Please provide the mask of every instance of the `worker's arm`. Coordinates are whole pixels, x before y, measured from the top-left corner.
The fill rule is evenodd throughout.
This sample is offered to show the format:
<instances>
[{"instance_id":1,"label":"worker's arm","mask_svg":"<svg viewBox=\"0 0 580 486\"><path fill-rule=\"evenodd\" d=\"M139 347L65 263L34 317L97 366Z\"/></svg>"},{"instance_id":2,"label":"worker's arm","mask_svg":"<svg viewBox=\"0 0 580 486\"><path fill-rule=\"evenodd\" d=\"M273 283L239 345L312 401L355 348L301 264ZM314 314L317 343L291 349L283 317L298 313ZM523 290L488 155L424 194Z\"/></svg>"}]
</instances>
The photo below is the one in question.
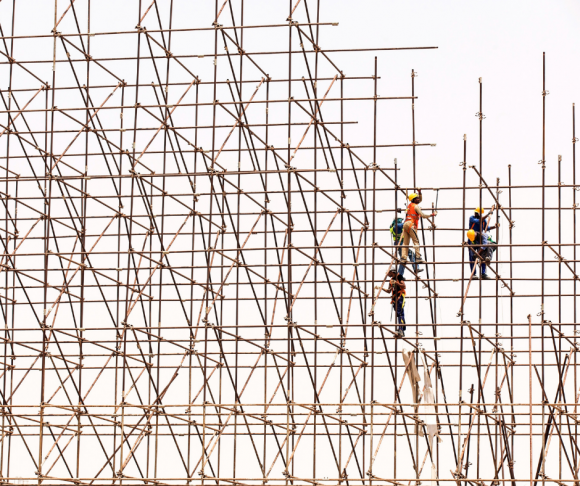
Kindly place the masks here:
<instances>
[{"instance_id":1,"label":"worker's arm","mask_svg":"<svg viewBox=\"0 0 580 486\"><path fill-rule=\"evenodd\" d=\"M483 221L484 220L488 218L492 215L494 211L496 206L494 205L493 205L490 210L488 214L483 217Z\"/></svg>"},{"instance_id":2,"label":"worker's arm","mask_svg":"<svg viewBox=\"0 0 580 486\"><path fill-rule=\"evenodd\" d=\"M421 208L418 205L414 207L416 211L422 218L430 220L431 217L435 216L436 213L432 213L429 215L425 214Z\"/></svg>"},{"instance_id":3,"label":"worker's arm","mask_svg":"<svg viewBox=\"0 0 580 486\"><path fill-rule=\"evenodd\" d=\"M415 207L417 214L418 214L423 218L428 220L431 223L432 227L432 228L436 228L435 224L434 223L434 219L430 219L436 215L436 212L431 213L430 215L426 215L419 206L417 206Z\"/></svg>"}]
</instances>

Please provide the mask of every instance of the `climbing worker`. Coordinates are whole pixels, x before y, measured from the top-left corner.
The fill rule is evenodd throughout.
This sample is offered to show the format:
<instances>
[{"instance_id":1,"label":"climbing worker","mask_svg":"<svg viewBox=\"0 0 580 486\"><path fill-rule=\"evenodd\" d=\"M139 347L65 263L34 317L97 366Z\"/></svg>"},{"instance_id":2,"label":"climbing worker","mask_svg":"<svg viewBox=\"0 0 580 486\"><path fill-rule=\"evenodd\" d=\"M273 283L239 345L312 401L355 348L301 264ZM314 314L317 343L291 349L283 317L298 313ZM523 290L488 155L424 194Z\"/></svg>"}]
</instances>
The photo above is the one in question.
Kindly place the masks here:
<instances>
[{"instance_id":1,"label":"climbing worker","mask_svg":"<svg viewBox=\"0 0 580 486\"><path fill-rule=\"evenodd\" d=\"M404 312L406 289L405 279L401 274L397 274L394 270L391 270L388 275L391 279L386 293L392 293L391 302L396 315L396 324L397 324L395 336L404 338L406 327Z\"/></svg>"},{"instance_id":2,"label":"climbing worker","mask_svg":"<svg viewBox=\"0 0 580 486\"><path fill-rule=\"evenodd\" d=\"M403 227L403 242L404 248L402 249L401 262L402 266L406 264L409 250L409 239L412 239L415 249L415 264L426 263L421 256L419 242L417 234L418 223L420 218L421 217L430 221L434 227L433 221L429 219L435 216L435 211L429 216L425 215L419 206L422 200L422 197L418 189L419 194L413 193L408 198L410 202L407 208L406 218Z\"/></svg>"},{"instance_id":3,"label":"climbing worker","mask_svg":"<svg viewBox=\"0 0 580 486\"><path fill-rule=\"evenodd\" d=\"M403 226L404 226L402 218L395 218L391 224L390 229L393 239L394 244L397 248L396 250L401 258L402 254L402 242ZM409 252L409 257L410 261L413 265L413 271L418 274L424 270L418 266L415 262L415 254L411 249ZM398 272L399 274L404 275L405 267L403 264L400 264Z\"/></svg>"},{"instance_id":4,"label":"climbing worker","mask_svg":"<svg viewBox=\"0 0 580 486\"><path fill-rule=\"evenodd\" d=\"M498 222L496 226L489 226L489 219L496 207L494 204L487 215L482 215L485 211L484 208L475 208L474 213L469 220L469 229L474 231L478 235L474 244L482 245L480 248L480 255L483 260L489 262L495 249L487 248L487 241L490 237L489 231L490 231L501 226ZM490 277L485 276L485 271L482 271L482 278L486 279Z\"/></svg>"},{"instance_id":5,"label":"climbing worker","mask_svg":"<svg viewBox=\"0 0 580 486\"><path fill-rule=\"evenodd\" d=\"M481 280L489 280L490 278L486 273L486 266L485 262L490 260L486 256L487 247L483 246L487 243L487 238L483 244L484 239L481 233L470 228L467 232L469 253L470 266L471 272L474 273L473 278L474 279L479 279L476 273L473 272L476 261L479 260L481 267Z\"/></svg>"},{"instance_id":6,"label":"climbing worker","mask_svg":"<svg viewBox=\"0 0 580 486\"><path fill-rule=\"evenodd\" d=\"M489 227L489 223L488 219L493 213L495 209L495 205L493 205L490 211L487 215L481 216L485 212L484 208L475 208L474 213L469 220L469 228L477 232L482 232L481 222L483 219L483 233L484 233L493 229L497 227L495 226ZM496 226L499 227L499 225Z\"/></svg>"}]
</instances>

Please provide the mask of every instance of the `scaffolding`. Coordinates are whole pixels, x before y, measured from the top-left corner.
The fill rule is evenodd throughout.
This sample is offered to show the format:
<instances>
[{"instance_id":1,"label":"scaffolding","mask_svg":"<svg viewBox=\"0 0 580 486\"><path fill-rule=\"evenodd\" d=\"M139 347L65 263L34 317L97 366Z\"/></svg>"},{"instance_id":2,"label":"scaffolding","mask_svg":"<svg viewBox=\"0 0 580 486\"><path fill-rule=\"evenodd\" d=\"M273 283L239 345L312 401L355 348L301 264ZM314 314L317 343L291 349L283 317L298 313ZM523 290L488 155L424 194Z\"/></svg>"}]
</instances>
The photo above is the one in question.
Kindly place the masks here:
<instances>
[{"instance_id":1,"label":"scaffolding","mask_svg":"<svg viewBox=\"0 0 580 486\"><path fill-rule=\"evenodd\" d=\"M511 164L498 172L483 168L484 84L479 78L478 162L467 162L467 136L457 145L464 158L453 167L460 183L435 188L419 158L433 143L417 143L416 112L416 72L412 70L406 96L379 96L379 57L435 47L330 48L324 41L327 30L339 28L316 0L275 2L259 16L249 0L217 0L200 5L182 0L114 2L83 0L23 3L7 0L0 4L0 208L2 342L0 476L1 484L92 485L262 484L325 485L453 483L462 486L538 483L577 484L580 469L576 305L577 285L576 244L575 112L572 104L571 165L561 157L546 175L546 67L543 59L542 159L514 184ZM386 274L401 262L389 230L392 220L403 215L408 195L420 185L435 224L420 226L419 236L427 262L420 276L407 264L407 337L396 337ZM488 265L491 282L477 281L469 267L466 232L473 207L494 204L495 256ZM406 113L388 131L408 134L398 143L384 129L390 109ZM532 218L542 239L531 237L524 223ZM354 76L346 75L341 61L359 67ZM374 56L374 65L361 67L366 55Z\"/></svg>"}]
</instances>

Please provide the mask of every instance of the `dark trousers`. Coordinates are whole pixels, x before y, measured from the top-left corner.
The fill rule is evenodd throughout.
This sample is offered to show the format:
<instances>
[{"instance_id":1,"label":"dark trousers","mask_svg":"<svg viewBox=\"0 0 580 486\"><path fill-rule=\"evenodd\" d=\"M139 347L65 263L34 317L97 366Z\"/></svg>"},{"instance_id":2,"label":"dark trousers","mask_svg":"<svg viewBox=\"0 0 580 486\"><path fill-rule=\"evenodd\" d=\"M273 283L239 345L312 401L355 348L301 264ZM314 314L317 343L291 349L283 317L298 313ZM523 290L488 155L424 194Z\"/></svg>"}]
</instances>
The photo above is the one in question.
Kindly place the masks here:
<instances>
[{"instance_id":1,"label":"dark trousers","mask_svg":"<svg viewBox=\"0 0 580 486\"><path fill-rule=\"evenodd\" d=\"M392 301L393 308L396 314L396 322L398 325L398 329L402 330L406 330L406 323L404 313L405 297L401 295L397 300Z\"/></svg>"},{"instance_id":2,"label":"dark trousers","mask_svg":"<svg viewBox=\"0 0 580 486\"><path fill-rule=\"evenodd\" d=\"M473 273L473 270L475 263L477 259L476 258L475 252L471 249L469 249L469 252L470 268ZM486 265L485 263L481 263L481 274L484 275L486 274Z\"/></svg>"}]
</instances>

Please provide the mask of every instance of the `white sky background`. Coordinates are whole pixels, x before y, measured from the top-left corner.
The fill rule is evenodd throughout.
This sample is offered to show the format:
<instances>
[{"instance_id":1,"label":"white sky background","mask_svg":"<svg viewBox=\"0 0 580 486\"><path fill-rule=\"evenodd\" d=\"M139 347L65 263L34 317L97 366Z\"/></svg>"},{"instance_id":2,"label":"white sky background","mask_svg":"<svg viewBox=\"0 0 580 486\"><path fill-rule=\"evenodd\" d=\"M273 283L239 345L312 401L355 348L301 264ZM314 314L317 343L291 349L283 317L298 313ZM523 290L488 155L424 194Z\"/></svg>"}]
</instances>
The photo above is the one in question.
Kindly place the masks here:
<instances>
[{"instance_id":1,"label":"white sky background","mask_svg":"<svg viewBox=\"0 0 580 486\"><path fill-rule=\"evenodd\" d=\"M344 47L383 46L438 46L437 50L417 51L379 54L379 94L387 96L408 91L409 73L412 68L420 73L416 81L416 137L419 142L436 142L438 147L418 150L418 184L424 187L461 185L461 171L458 165L463 156L462 135L467 134L467 165L478 165L478 146L479 77L483 77L483 112L487 117L483 125L483 176L491 186L499 176L502 184L507 184L507 165L512 164L512 180L514 184L540 184L541 170L537 162L542 158L542 52L546 52L546 88L550 93L546 100L546 182L557 184L557 155L562 154L562 182L572 183L572 103L578 100L580 70L573 61L578 51L578 32L576 26L580 6L574 2L366 2L363 8L350 8L350 2L336 2L333 9L336 16L348 11L340 20L340 29L346 28L354 34L345 36L335 30L328 31L334 42ZM516 223L514 242L541 242L541 213L514 212ZM541 205L540 191L514 191L514 207ZM462 204L460 191L440 194L439 207L448 207ZM546 239L552 243L557 241L557 223L552 212L547 214ZM539 276L540 268L536 265L519 265L516 270L522 275ZM364 64L370 73L373 56L369 55L357 55L361 69ZM523 306L520 319L540 311L538 300L533 308ZM571 223L571 211L564 215L563 240ZM547 191L547 205L557 205L557 193ZM571 190L563 194L563 207L571 208ZM477 194L468 194L468 208L477 205ZM477 185L475 173L468 171L468 184ZM402 151L398 161L410 162L409 152ZM386 161L392 163L391 151L382 151ZM459 225L461 220L454 219L444 226ZM513 256L524 259L524 250L519 250ZM484 206L488 209L492 201L484 196ZM426 194L424 206L430 205L432 198ZM540 290L537 284L528 284L525 288ZM501 234L507 241L507 229L505 223ZM571 255L568 249L562 252L570 259ZM540 258L537 250L532 258Z\"/></svg>"},{"instance_id":2,"label":"white sky background","mask_svg":"<svg viewBox=\"0 0 580 486\"><path fill-rule=\"evenodd\" d=\"M321 0L321 21L339 23L339 27L321 27L321 48L348 48L438 46L437 50L391 52L378 53L379 96L409 96L412 68L420 74L416 80L416 140L422 143L434 143L438 146L417 148L418 185L425 187L460 186L462 173L458 164L463 155L463 133L468 135L468 164L478 164L478 146L479 76L484 82L484 178L493 185L497 176L507 185L507 165L512 163L512 179L515 184L540 184L542 83L542 52L546 51L547 67L546 167L546 182L556 184L557 155L563 155L562 181L571 184L571 105L579 100L580 72L577 62L580 40L577 24L580 8L577 2L498 1L476 2L455 1L371 2ZM403 102L379 101L378 143L411 143L409 100ZM94 31L133 30L136 23L134 3L108 2L106 7L93 0ZM359 125L345 127L345 142L372 143L371 103L348 102L344 119L359 121ZM284 23L287 15L287 2L246 0L246 24ZM17 2L18 8L34 9L38 14L17 23L16 33L48 33L52 26L52 2ZM197 43L175 41L175 53L205 53L207 58L190 62L205 81L210 79L213 31ZM541 213L515 212L514 242L541 242ZM372 75L374 53L330 54L346 75ZM213 2L192 2L174 21L176 26L209 26L213 18ZM399 159L401 186L410 185L411 150L407 148L378 150L377 163L391 168L394 156ZM460 213L444 210L461 205L461 191L440 193L438 227L451 228L460 226ZM539 298L516 301L515 322L523 322L529 312L538 323ZM267 50L275 45L288 48L285 28L253 42ZM514 192L515 206L540 205L539 191ZM449 305L441 302L439 321L457 323L458 298ZM105 38L94 37L94 49L120 49L134 56L134 45L112 44ZM371 81L344 85L347 95L372 95ZM265 58L274 76L283 77L286 58ZM436 241L459 245L464 237L458 232L440 231ZM546 237L549 242L557 242L557 222L552 211L547 218ZM438 268L438 278L459 278L461 269L457 266ZM517 266L518 276L539 276L538 264ZM0 4L0 20L7 35L9 6L7 0ZM459 283L450 282L439 286L439 292L459 296ZM548 303L546 319L559 320L555 297ZM539 292L538 283L520 283L516 290L520 293ZM15 53L15 58L38 58L38 51L22 48ZM563 239L570 242L571 211L565 213ZM457 386L452 377L446 382L448 397L457 397ZM467 319L477 322L477 303L469 303ZM484 322L493 322L496 307L484 308ZM539 257L539 250L520 251L515 258ZM509 322L507 302L502 303L499 322ZM459 326L442 330L441 334L454 339L459 331ZM390 322L386 300L378 320ZM304 307L296 320L307 322L313 320ZM571 305L565 307L562 322L572 322ZM42 55L51 58L52 41L46 41ZM571 189L565 191L563 206L572 206ZM468 207L475 207L478 199L474 190L468 197ZM426 190L423 207L429 207L435 196ZM455 350L457 341L442 341L441 347ZM468 185L478 184L474 172L468 170ZM409 323L415 323L414 303L408 310ZM548 206L554 206L556 191L548 192ZM295 164L309 164L308 157L299 155ZM119 66L120 71L131 73L134 65ZM301 5L294 19L305 21ZM72 32L74 25L63 23L63 31ZM77 1L79 12L84 12L86 2ZM293 133L293 141L300 139L302 128ZM503 217L502 242L508 235ZM50 64L39 68L49 77ZM369 151L361 151L366 162L371 160ZM492 292L496 285L490 282L484 293ZM321 321L334 318L331 313L320 316ZM337 327L325 331L337 338ZM247 31L248 44L257 32ZM386 207L392 207L391 200L377 203ZM490 208L490 197L484 197L485 208ZM6 89L6 78L2 75L0 87ZM304 75L301 62L297 62L299 75ZM144 24L155 29L155 23L149 19ZM66 106L68 100L59 99L58 106ZM552 264L550 276L555 276L557 268ZM571 259L571 248L562 252ZM466 387L473 383L474 369ZM254 87L245 88L245 98ZM445 253L458 258L457 251ZM425 309L422 322L429 320ZM432 352L430 340L424 346ZM500 267L500 273L507 274L507 269ZM58 73L67 72L63 64ZM253 391L259 394L260 382ZM327 83L318 89L326 91Z\"/></svg>"}]
</instances>

